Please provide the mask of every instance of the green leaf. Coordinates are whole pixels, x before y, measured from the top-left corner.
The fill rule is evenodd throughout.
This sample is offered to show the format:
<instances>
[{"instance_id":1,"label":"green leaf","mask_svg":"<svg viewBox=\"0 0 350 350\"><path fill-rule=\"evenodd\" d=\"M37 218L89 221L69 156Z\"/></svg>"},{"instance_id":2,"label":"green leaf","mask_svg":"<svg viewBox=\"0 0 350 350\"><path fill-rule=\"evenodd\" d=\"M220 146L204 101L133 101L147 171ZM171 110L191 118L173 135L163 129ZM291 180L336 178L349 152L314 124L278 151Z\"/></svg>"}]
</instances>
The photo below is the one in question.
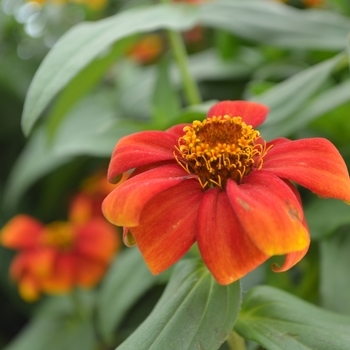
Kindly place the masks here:
<instances>
[{"instance_id":1,"label":"green leaf","mask_svg":"<svg viewBox=\"0 0 350 350\"><path fill-rule=\"evenodd\" d=\"M235 329L242 337L255 341L265 348L271 350L293 350L297 349L338 350L342 350L347 349L350 343L350 317L348 317L327 311L315 306L285 292L268 286L260 286L252 289L247 295L243 303L241 311L235 327Z\"/></svg>"},{"instance_id":2,"label":"green leaf","mask_svg":"<svg viewBox=\"0 0 350 350\"><path fill-rule=\"evenodd\" d=\"M152 115L157 126L161 129L163 125L169 123L169 120L173 119L174 115L179 110L180 106L180 102L177 94L171 81L169 70L169 59L166 57L159 62L158 67L157 78L155 84L152 101Z\"/></svg>"},{"instance_id":3,"label":"green leaf","mask_svg":"<svg viewBox=\"0 0 350 350\"><path fill-rule=\"evenodd\" d=\"M41 114L52 100L73 78L102 53L117 41L139 32L146 32L164 28L179 30L186 30L193 26L196 22L198 10L194 6L178 5L169 5L164 4L150 7L134 8L99 21L79 24L67 32L56 44L43 61L35 75L28 92L22 117L22 128L27 135Z\"/></svg>"},{"instance_id":4,"label":"green leaf","mask_svg":"<svg viewBox=\"0 0 350 350\"><path fill-rule=\"evenodd\" d=\"M331 50L339 51L345 49L346 45L346 38L350 28L350 21L347 17L324 10L323 11L311 10L306 11L297 9L275 2L256 0L245 1L237 0L221 0L213 2L208 2L202 6L199 20L202 25L226 30L246 39L269 44L285 48L293 48Z\"/></svg>"},{"instance_id":5,"label":"green leaf","mask_svg":"<svg viewBox=\"0 0 350 350\"><path fill-rule=\"evenodd\" d=\"M317 239L321 239L330 234L336 229L345 224L350 224L350 206L346 204L341 200L331 199L318 198L316 197L311 203L306 206L304 212L310 229L310 233L313 240Z\"/></svg>"},{"instance_id":6,"label":"green leaf","mask_svg":"<svg viewBox=\"0 0 350 350\"><path fill-rule=\"evenodd\" d=\"M281 122L290 117L302 108L310 98L319 90L321 85L326 81L334 68L346 55L342 53L328 60L324 61L305 70L278 84L277 84L266 92L254 97L254 101L265 104L271 108L271 111L268 118L261 129L262 133L266 129L277 122Z\"/></svg>"},{"instance_id":7,"label":"green leaf","mask_svg":"<svg viewBox=\"0 0 350 350\"><path fill-rule=\"evenodd\" d=\"M3 201L4 209L9 212L15 208L26 190L38 180L58 167L71 161L75 156L86 155L101 157L109 157L117 141L123 136L141 130L140 126L119 118L111 94L107 91L103 90L98 93L89 95L76 104L61 123L56 131L55 137L49 142L46 125L42 125L33 133L12 169L4 192Z\"/></svg>"},{"instance_id":8,"label":"green leaf","mask_svg":"<svg viewBox=\"0 0 350 350\"><path fill-rule=\"evenodd\" d=\"M302 108L294 114L287 118L262 128L264 135L266 135L269 140L281 136L287 136L305 127L307 124L316 119L347 103L350 99L350 81L345 81L335 86L331 86L324 91L315 96L313 99Z\"/></svg>"},{"instance_id":9,"label":"green leaf","mask_svg":"<svg viewBox=\"0 0 350 350\"><path fill-rule=\"evenodd\" d=\"M126 313L145 292L151 288L154 284L159 283L160 277L152 275L146 265L138 249L126 249L117 256L104 279L98 294L96 314L97 318L97 326L100 333L105 342L112 343L113 335Z\"/></svg>"},{"instance_id":10,"label":"green leaf","mask_svg":"<svg viewBox=\"0 0 350 350\"><path fill-rule=\"evenodd\" d=\"M99 90L99 92L87 96L76 104L76 105L68 114L57 129L55 137L51 145L55 156L88 155L102 157L109 157L115 145L120 138L126 135L141 130L132 121L128 122L119 116L119 112L114 102L115 95L113 91L103 90Z\"/></svg>"},{"instance_id":11,"label":"green leaf","mask_svg":"<svg viewBox=\"0 0 350 350\"><path fill-rule=\"evenodd\" d=\"M59 156L54 154L53 150L47 146L46 130L42 127L39 127L33 134L20 155L17 159L9 175L2 200L2 205L5 211L12 211L19 201L21 197L30 186L42 176L46 175L51 171L59 166L67 163L72 159L70 156L64 155Z\"/></svg>"},{"instance_id":12,"label":"green leaf","mask_svg":"<svg viewBox=\"0 0 350 350\"><path fill-rule=\"evenodd\" d=\"M330 237L324 240L320 244L320 290L321 302L324 307L330 310L344 314L350 315L350 305L349 301L350 279L349 273L350 259L350 240L349 227L347 227L342 230L340 230Z\"/></svg>"},{"instance_id":13,"label":"green leaf","mask_svg":"<svg viewBox=\"0 0 350 350\"><path fill-rule=\"evenodd\" d=\"M70 350L82 349L87 350L95 350L98 343L95 334L92 319L92 298L89 297L83 304L86 312L86 317L81 318L74 314L74 308L69 297L55 297L47 300L30 322L8 346L2 350L63 350L61 349Z\"/></svg>"},{"instance_id":14,"label":"green leaf","mask_svg":"<svg viewBox=\"0 0 350 350\"><path fill-rule=\"evenodd\" d=\"M174 349L206 349L211 350L218 349L231 332L239 310L241 299L239 282L226 286L219 285L214 279L203 263L196 260L182 260L176 267L169 283L159 302L146 320L128 339L116 349L120 350L139 349L169 350Z\"/></svg>"},{"instance_id":15,"label":"green leaf","mask_svg":"<svg viewBox=\"0 0 350 350\"><path fill-rule=\"evenodd\" d=\"M129 38L118 43L103 57L98 58L86 67L73 79L60 95L53 107L48 118L48 126L49 138L53 137L58 127L62 120L75 103L91 89L100 79L103 74L113 61L123 54L126 48L130 46L130 43L134 41L134 38Z\"/></svg>"}]
</instances>

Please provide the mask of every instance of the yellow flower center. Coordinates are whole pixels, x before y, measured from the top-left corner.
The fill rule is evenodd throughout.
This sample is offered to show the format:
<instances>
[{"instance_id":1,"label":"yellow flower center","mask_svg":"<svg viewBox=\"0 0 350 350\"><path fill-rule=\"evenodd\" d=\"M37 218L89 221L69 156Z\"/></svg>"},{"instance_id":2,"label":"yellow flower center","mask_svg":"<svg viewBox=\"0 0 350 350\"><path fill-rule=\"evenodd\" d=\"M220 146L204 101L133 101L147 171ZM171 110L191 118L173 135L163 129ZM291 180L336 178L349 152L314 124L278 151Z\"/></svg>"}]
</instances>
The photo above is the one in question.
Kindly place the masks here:
<instances>
[{"instance_id":1,"label":"yellow flower center","mask_svg":"<svg viewBox=\"0 0 350 350\"><path fill-rule=\"evenodd\" d=\"M54 247L62 251L68 251L72 248L74 244L75 238L74 232L71 223L58 221L47 225L44 231L42 238L42 242L44 245Z\"/></svg>"},{"instance_id":2,"label":"yellow flower center","mask_svg":"<svg viewBox=\"0 0 350 350\"><path fill-rule=\"evenodd\" d=\"M191 126L184 127L185 136L180 137L174 155L177 161L188 173L198 175L198 179L203 189L207 189L217 186L224 189L228 179L232 179L238 183L255 168L259 170L262 166L263 158L266 153L266 144L257 143L255 142L260 136L259 132L243 122L241 116L231 117L227 115L204 119L203 123L199 121L194 121Z\"/></svg>"}]
</instances>

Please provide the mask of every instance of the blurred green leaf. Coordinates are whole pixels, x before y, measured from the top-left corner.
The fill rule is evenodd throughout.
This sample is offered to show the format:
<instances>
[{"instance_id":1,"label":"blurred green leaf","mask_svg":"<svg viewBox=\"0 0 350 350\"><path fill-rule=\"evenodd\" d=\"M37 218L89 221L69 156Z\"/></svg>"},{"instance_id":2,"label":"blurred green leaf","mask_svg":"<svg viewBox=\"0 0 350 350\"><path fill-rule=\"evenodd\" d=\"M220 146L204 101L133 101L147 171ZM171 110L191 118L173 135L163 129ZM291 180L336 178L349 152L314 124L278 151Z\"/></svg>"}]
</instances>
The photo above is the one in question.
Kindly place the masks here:
<instances>
[{"instance_id":1,"label":"blurred green leaf","mask_svg":"<svg viewBox=\"0 0 350 350\"><path fill-rule=\"evenodd\" d=\"M56 132L55 138L49 142L46 127L46 125L42 125L33 133L21 154L17 159L8 179L3 198L3 205L6 211L11 211L16 206L27 189L43 176L47 174L63 164L67 163L72 160L74 156L85 155L104 157L109 157L117 141L123 136L140 130L140 126L119 118L111 95L106 91L102 90L101 92L89 95L77 103L68 114L59 126Z\"/></svg>"},{"instance_id":2,"label":"blurred green leaf","mask_svg":"<svg viewBox=\"0 0 350 350\"><path fill-rule=\"evenodd\" d=\"M290 117L302 108L311 97L319 90L321 86L327 79L336 65L345 57L345 54L339 54L337 56L306 69L276 85L264 93L254 97L254 101L265 104L271 108L271 113L261 129L262 131L270 125L283 121Z\"/></svg>"},{"instance_id":3,"label":"blurred green leaf","mask_svg":"<svg viewBox=\"0 0 350 350\"><path fill-rule=\"evenodd\" d=\"M2 200L2 207L5 212L12 211L17 204L21 197L29 187L41 177L61 165L69 162L72 158L66 155L59 156L55 155L52 149L47 146L46 130L42 127L39 127L33 134L20 155L17 159L9 175Z\"/></svg>"},{"instance_id":4,"label":"blurred green leaf","mask_svg":"<svg viewBox=\"0 0 350 350\"><path fill-rule=\"evenodd\" d=\"M337 85L329 87L317 95L308 102L305 107L292 114L292 116L272 124L265 126L265 125L261 128L269 140L281 136L287 136L301 129L314 120L332 111L348 102L350 99L350 81L345 81ZM330 124L333 124L334 118L328 118ZM344 131L344 126L347 127L347 124L342 126ZM326 129L330 129L327 126Z\"/></svg>"},{"instance_id":5,"label":"blurred green leaf","mask_svg":"<svg viewBox=\"0 0 350 350\"><path fill-rule=\"evenodd\" d=\"M134 8L99 21L79 24L67 32L55 45L45 58L38 70L30 86L25 103L22 119L22 125L24 132L28 134L41 114L56 95L82 70L115 42L138 32L146 32L164 28L179 30L186 30L195 24L198 12L194 6L178 5L168 5L164 4L150 7Z\"/></svg>"},{"instance_id":6,"label":"blurred green leaf","mask_svg":"<svg viewBox=\"0 0 350 350\"><path fill-rule=\"evenodd\" d=\"M154 66L148 67L141 67L133 65L130 61L122 61L118 63L118 89L117 100L122 114L126 116L136 116L144 119L151 110L151 103L153 87L155 84L156 71ZM259 51L248 47L242 47L233 60L223 62L215 51L210 49L189 56L188 62L191 73L197 81L201 81L212 80L217 81L233 79L243 79L248 77L251 73L261 62L263 58ZM175 87L180 88L182 83L177 66L173 64L170 67L170 79L174 83Z\"/></svg>"},{"instance_id":7,"label":"blurred green leaf","mask_svg":"<svg viewBox=\"0 0 350 350\"><path fill-rule=\"evenodd\" d=\"M75 313L74 307L69 297L59 297L47 299L31 321L11 343L2 350L63 350L61 349L70 350L82 349L87 350L94 350L98 344L93 327L91 308L93 299L89 297L88 299L83 301L82 305L86 313L84 318L78 317Z\"/></svg>"},{"instance_id":8,"label":"blurred green leaf","mask_svg":"<svg viewBox=\"0 0 350 350\"><path fill-rule=\"evenodd\" d=\"M244 1L238 0L219 0L214 2L209 2L202 5L199 20L202 25L211 27L220 28L233 33L246 39L269 44L285 48L292 48L332 50L338 51L346 48L346 38L350 28L350 19L344 16L324 10L311 10L305 11L296 9L278 2L255 0Z\"/></svg>"},{"instance_id":9,"label":"blurred green leaf","mask_svg":"<svg viewBox=\"0 0 350 350\"><path fill-rule=\"evenodd\" d=\"M169 120L173 119L175 114L179 111L180 107L180 103L178 95L174 88L170 77L169 68L170 60L165 56L158 64L158 69L157 76L153 93L152 104L152 115L157 126L161 129L163 125L169 123Z\"/></svg>"},{"instance_id":10,"label":"blurred green leaf","mask_svg":"<svg viewBox=\"0 0 350 350\"><path fill-rule=\"evenodd\" d=\"M349 271L350 261L350 240L349 227L346 227L328 238L320 242L320 288L321 304L326 308L330 310L344 314L350 315L350 305L349 301L350 279Z\"/></svg>"},{"instance_id":11,"label":"blurred green leaf","mask_svg":"<svg viewBox=\"0 0 350 350\"><path fill-rule=\"evenodd\" d=\"M62 120L73 105L93 87L100 79L103 74L113 61L123 54L127 47L129 47L130 43L134 41L134 38L127 38L114 45L114 47L103 57L98 58L86 67L76 76L74 78L62 92L53 107L48 118L48 127L49 137L52 138Z\"/></svg>"},{"instance_id":12,"label":"blurred green leaf","mask_svg":"<svg viewBox=\"0 0 350 350\"><path fill-rule=\"evenodd\" d=\"M338 350L342 350L347 349L350 343L350 317L348 317L327 311L313 305L285 292L269 286L260 286L252 289L245 298L235 329L242 337L255 341L265 348L271 350L293 350L297 349Z\"/></svg>"},{"instance_id":13,"label":"blurred green leaf","mask_svg":"<svg viewBox=\"0 0 350 350\"><path fill-rule=\"evenodd\" d=\"M123 136L140 130L140 127L132 123L132 120L128 121L120 117L119 112L114 102L115 95L113 91L101 90L98 92L87 96L76 104L76 105L68 114L57 129L56 134L51 146L55 156L68 156L87 155L103 157L109 157L117 141Z\"/></svg>"},{"instance_id":14,"label":"blurred green leaf","mask_svg":"<svg viewBox=\"0 0 350 350\"><path fill-rule=\"evenodd\" d=\"M123 343L117 349L152 349L157 350L170 349L218 349L231 332L239 310L241 299L239 282L224 286L217 284L210 273L202 263L196 260L184 260L178 263L163 295L151 314L137 330Z\"/></svg>"},{"instance_id":15,"label":"blurred green leaf","mask_svg":"<svg viewBox=\"0 0 350 350\"><path fill-rule=\"evenodd\" d=\"M126 313L145 292L151 288L154 284L159 283L160 277L152 275L146 265L138 249L126 249L117 256L104 279L98 294L96 315L97 317L97 326L100 334L106 343L111 343L116 330Z\"/></svg>"},{"instance_id":16,"label":"blurred green leaf","mask_svg":"<svg viewBox=\"0 0 350 350\"><path fill-rule=\"evenodd\" d=\"M336 229L345 224L350 224L350 206L344 203L343 201L335 199L324 199L316 197L305 208L304 212L309 226L312 239L321 239L332 233Z\"/></svg>"}]
</instances>

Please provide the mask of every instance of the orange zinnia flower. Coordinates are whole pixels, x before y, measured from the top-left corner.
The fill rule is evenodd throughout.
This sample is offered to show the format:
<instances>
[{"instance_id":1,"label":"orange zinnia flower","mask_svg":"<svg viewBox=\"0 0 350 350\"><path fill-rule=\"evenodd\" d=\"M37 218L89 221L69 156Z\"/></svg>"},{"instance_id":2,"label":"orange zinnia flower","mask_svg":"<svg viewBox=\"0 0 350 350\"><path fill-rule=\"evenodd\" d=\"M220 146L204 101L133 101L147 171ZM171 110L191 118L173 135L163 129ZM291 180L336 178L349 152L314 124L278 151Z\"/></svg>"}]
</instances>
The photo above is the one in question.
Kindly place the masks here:
<instances>
[{"instance_id":1,"label":"orange zinnia flower","mask_svg":"<svg viewBox=\"0 0 350 350\"><path fill-rule=\"evenodd\" d=\"M145 64L151 62L161 55L163 49L163 45L162 40L160 36L156 34L151 34L143 37L128 51L127 55L132 58L136 61L140 63L144 63Z\"/></svg>"},{"instance_id":2,"label":"orange zinnia flower","mask_svg":"<svg viewBox=\"0 0 350 350\"><path fill-rule=\"evenodd\" d=\"M177 125L165 131L145 131L122 138L117 144L111 159L108 175L110 181L117 181L121 173L131 169L135 169L130 178L110 193L103 203L103 212L107 219L116 225L124 226L124 241L127 245L135 241L151 271L156 274L161 272L180 259L196 241L205 264L220 284L228 284L240 278L274 255L287 255L283 267L273 266L274 271L284 271L295 265L307 252L310 240L298 191L290 181L296 182L321 196L350 200L350 183L347 168L339 152L328 140L321 138L312 138L293 141L286 139L277 139L266 143L254 128L264 122L268 111L266 106L257 103L241 101L223 101L212 107L203 122L195 121L190 125Z\"/></svg>"},{"instance_id":3,"label":"orange zinnia flower","mask_svg":"<svg viewBox=\"0 0 350 350\"><path fill-rule=\"evenodd\" d=\"M110 261L119 245L115 228L102 218L95 217L83 223L57 221L45 226L37 220L27 215L17 215L2 228L1 243L7 248L19 250L19 254L15 257L11 265L10 272L11 277L18 282L20 295L27 301L35 301L40 297L40 293L57 294L70 292L74 286L89 288L95 286L102 277Z\"/></svg>"},{"instance_id":4,"label":"orange zinnia flower","mask_svg":"<svg viewBox=\"0 0 350 350\"><path fill-rule=\"evenodd\" d=\"M307 7L322 7L324 4L324 0L303 0L303 4Z\"/></svg>"}]
</instances>

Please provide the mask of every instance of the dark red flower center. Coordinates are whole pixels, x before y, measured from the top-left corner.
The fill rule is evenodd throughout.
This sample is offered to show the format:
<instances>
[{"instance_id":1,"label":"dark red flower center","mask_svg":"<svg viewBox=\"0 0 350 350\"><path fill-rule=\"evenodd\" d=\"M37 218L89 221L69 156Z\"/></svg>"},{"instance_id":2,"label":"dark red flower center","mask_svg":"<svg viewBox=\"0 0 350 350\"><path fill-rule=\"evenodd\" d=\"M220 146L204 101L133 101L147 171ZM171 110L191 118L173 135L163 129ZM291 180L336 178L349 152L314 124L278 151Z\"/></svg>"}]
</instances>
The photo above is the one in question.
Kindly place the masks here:
<instances>
[{"instance_id":1,"label":"dark red flower center","mask_svg":"<svg viewBox=\"0 0 350 350\"><path fill-rule=\"evenodd\" d=\"M228 179L232 179L238 183L255 168L260 169L263 161L263 157L266 153L266 144L256 143L256 140L261 137L258 131L253 129L251 125L246 125L239 116L233 117L227 115L208 118L202 122L198 121L194 121L191 126L186 126L184 129L185 135L180 138L174 155L178 163L189 173L198 175L198 179L203 189L207 189L217 186L224 189Z\"/></svg>"}]
</instances>

